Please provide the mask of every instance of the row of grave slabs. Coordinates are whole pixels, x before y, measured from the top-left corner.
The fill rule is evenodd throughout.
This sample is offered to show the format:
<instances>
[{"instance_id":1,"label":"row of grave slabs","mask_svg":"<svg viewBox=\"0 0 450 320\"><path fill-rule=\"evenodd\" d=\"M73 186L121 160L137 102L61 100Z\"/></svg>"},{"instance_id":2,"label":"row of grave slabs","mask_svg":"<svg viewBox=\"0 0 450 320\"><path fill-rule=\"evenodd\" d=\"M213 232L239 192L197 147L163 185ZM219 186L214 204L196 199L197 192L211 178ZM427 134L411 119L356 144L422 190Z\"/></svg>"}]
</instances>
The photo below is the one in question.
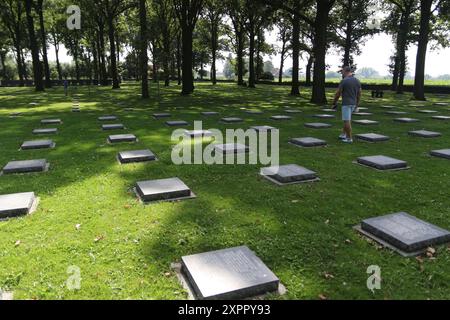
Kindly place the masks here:
<instances>
[{"instance_id":1,"label":"row of grave slabs","mask_svg":"<svg viewBox=\"0 0 450 320\"><path fill-rule=\"evenodd\" d=\"M192 299L236 299L259 298L269 293L283 294L286 290L277 277L254 252L244 246L181 257L181 262L171 265ZM450 242L450 232L419 219L405 212L401 212L364 220L353 228L363 235L406 257L419 255L429 247ZM139 199L145 204L163 201L179 201L197 197L183 181L176 177L172 178L137 182L134 190ZM279 186L320 181L316 172L294 164L261 168L261 176ZM39 198L32 192L0 195L0 218L5 219L30 214L37 209ZM408 162L380 155L376 156L358 158L354 163L383 171L409 169ZM2 174L26 173L48 171L49 165L45 159L9 162L3 169ZM116 159L122 164L159 160L154 153L149 149L119 152ZM249 148L242 144L224 144L215 146L215 151L227 155L233 155L249 152ZM291 139L290 143L303 148L323 147L327 145L326 141L310 137ZM42 149L55 148L55 143L51 140L24 141L20 150ZM127 142L132 143L138 141L137 137L131 134L120 134L107 137L110 144ZM370 133L356 136L361 140L375 143L390 140L387 136ZM410 135L425 137L438 137L439 133L422 130L410 131ZM431 151L432 156L450 159L450 149ZM189 131L185 133L193 138L209 136L209 131ZM120 130L126 127L121 124L108 124L102 126L102 130ZM33 130L33 134L56 134L57 128ZM44 125L58 125L63 123L60 119L45 119L40 122ZM184 126L189 123L183 121L167 121L167 126ZM257 131L268 131L276 129L269 126L257 126L251 128ZM223 123L237 123L243 120L239 118L222 118ZM305 125L314 128L328 128L329 124L314 123ZM109 115L98 118L99 121L115 121L118 117ZM291 120L290 116L273 116L272 120ZM81 112L78 102L74 102L72 112ZM170 114L154 114L155 119L168 118ZM330 118L335 116L325 114L316 116L320 118ZM217 112L202 112L206 116L217 115ZM406 122L415 120L403 118L397 121ZM294 109L288 113L295 113ZM362 113L366 116L371 114Z\"/></svg>"}]
</instances>

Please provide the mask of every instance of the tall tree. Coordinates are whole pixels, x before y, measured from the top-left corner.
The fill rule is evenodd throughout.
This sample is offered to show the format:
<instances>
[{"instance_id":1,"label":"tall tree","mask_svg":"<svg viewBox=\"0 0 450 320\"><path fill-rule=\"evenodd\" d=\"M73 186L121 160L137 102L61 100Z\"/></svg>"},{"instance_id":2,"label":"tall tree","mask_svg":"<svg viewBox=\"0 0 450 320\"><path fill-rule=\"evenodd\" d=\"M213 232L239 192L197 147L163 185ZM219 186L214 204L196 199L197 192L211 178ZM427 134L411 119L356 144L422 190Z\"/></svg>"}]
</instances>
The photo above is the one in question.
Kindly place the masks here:
<instances>
[{"instance_id":1,"label":"tall tree","mask_svg":"<svg viewBox=\"0 0 450 320\"><path fill-rule=\"evenodd\" d=\"M36 91L44 91L43 75L41 63L39 59L39 47L36 38L34 23L33 12L34 3L33 0L25 0L25 5L27 21L27 25L29 42L30 48L32 55L34 82Z\"/></svg>"},{"instance_id":2,"label":"tall tree","mask_svg":"<svg viewBox=\"0 0 450 320\"><path fill-rule=\"evenodd\" d=\"M44 68L45 80L45 87L48 88L52 88L50 70L48 59L47 50L47 35L45 27L44 16L44 0L37 0L36 6L36 10L38 14L39 18L40 33L40 37L42 44L41 43L42 51L42 55Z\"/></svg>"},{"instance_id":3,"label":"tall tree","mask_svg":"<svg viewBox=\"0 0 450 320\"><path fill-rule=\"evenodd\" d=\"M179 21L182 37L182 95L188 95L194 92L193 65L193 49L192 45L193 41L193 32L203 5L204 0L173 0L175 11Z\"/></svg>"},{"instance_id":4,"label":"tall tree","mask_svg":"<svg viewBox=\"0 0 450 320\"><path fill-rule=\"evenodd\" d=\"M379 32L377 29L369 27L367 23L368 19L375 14L375 5L378 0L341 0L336 2L336 7L332 14L332 23L330 23L333 31L331 35L333 41L343 52L342 63L346 66L352 66L354 63L354 54L361 54L361 45L363 45L368 36L372 35Z\"/></svg>"},{"instance_id":5,"label":"tall tree","mask_svg":"<svg viewBox=\"0 0 450 320\"><path fill-rule=\"evenodd\" d=\"M0 9L1 19L3 26L5 26L8 31L14 47L18 74L19 78L19 85L24 87L24 78L26 78L26 66L24 62L23 55L23 48L25 45L25 30L26 28L24 22L24 10L23 1L9 0L5 0L0 2Z\"/></svg>"},{"instance_id":6,"label":"tall tree","mask_svg":"<svg viewBox=\"0 0 450 320\"><path fill-rule=\"evenodd\" d=\"M234 45L236 55L237 65L237 84L241 87L244 83L244 55L246 38L245 37L245 15L243 11L243 0L230 0L227 4L227 12L231 20L233 28L234 34L231 38Z\"/></svg>"},{"instance_id":7,"label":"tall tree","mask_svg":"<svg viewBox=\"0 0 450 320\"><path fill-rule=\"evenodd\" d=\"M278 28L278 35L277 39L281 42L281 47L279 51L280 56L279 77L279 81L280 85L283 81L284 67L285 61L289 54L288 54L292 47L289 43L289 39L292 39L292 26L289 20L285 15L280 13L277 17L277 21L276 24Z\"/></svg>"},{"instance_id":8,"label":"tall tree","mask_svg":"<svg viewBox=\"0 0 450 320\"><path fill-rule=\"evenodd\" d=\"M211 68L211 80L214 86L217 82L216 69L216 64L218 53L219 48L220 50L219 36L220 38L222 23L222 18L225 10L224 6L222 2L218 0L205 0L205 16L209 29L211 53L212 57Z\"/></svg>"},{"instance_id":9,"label":"tall tree","mask_svg":"<svg viewBox=\"0 0 450 320\"><path fill-rule=\"evenodd\" d=\"M148 59L147 50L148 46L147 27L147 13L146 0L139 0L139 7L140 29L140 60L141 82L141 95L143 99L149 98L148 75Z\"/></svg>"}]
</instances>

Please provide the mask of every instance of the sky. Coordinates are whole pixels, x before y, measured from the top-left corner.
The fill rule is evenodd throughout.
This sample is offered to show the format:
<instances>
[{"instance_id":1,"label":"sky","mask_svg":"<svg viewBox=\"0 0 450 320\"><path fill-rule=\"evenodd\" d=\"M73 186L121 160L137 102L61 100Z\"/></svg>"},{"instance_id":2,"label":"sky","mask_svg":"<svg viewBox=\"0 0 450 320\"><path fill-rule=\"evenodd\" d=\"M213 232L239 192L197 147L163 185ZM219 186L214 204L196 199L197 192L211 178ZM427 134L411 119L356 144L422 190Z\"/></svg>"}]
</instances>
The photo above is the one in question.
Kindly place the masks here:
<instances>
[{"instance_id":1,"label":"sky","mask_svg":"<svg viewBox=\"0 0 450 320\"><path fill-rule=\"evenodd\" d=\"M382 75L388 75L388 65L390 61L390 56L394 53L394 48L391 37L385 34L378 34L368 40L362 48L362 54L354 59L359 68L368 67L375 69ZM426 73L434 77L445 74L450 74L450 48L434 51L428 50L426 64ZM338 71L341 64L341 56L335 52L336 50L331 48L327 54L326 63L330 65L330 71ZM409 67L408 71L414 76L417 46L411 46L407 53L409 63ZM276 29L271 32L267 32L266 38L269 43L281 45L277 42ZM69 62L73 59L67 55L67 51L62 47L60 53L60 58L61 62ZM276 55L271 57L265 57L265 60L271 59L275 68L278 68L280 61L280 56ZM55 61L54 47L50 47L49 54L49 60ZM285 63L285 69L292 67L292 61L289 57ZM218 71L222 73L224 61L219 61L218 66ZM306 65L306 61L301 61L302 72Z\"/></svg>"}]
</instances>

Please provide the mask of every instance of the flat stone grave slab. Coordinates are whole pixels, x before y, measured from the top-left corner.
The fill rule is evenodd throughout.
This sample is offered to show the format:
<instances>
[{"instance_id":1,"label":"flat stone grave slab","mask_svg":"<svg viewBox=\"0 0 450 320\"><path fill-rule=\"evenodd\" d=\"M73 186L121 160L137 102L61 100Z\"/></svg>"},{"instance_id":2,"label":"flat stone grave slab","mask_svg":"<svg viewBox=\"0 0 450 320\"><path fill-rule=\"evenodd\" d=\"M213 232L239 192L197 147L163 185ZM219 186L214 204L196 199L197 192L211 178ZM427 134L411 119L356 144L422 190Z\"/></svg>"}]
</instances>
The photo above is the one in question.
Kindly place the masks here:
<instances>
[{"instance_id":1,"label":"flat stone grave slab","mask_svg":"<svg viewBox=\"0 0 450 320\"><path fill-rule=\"evenodd\" d=\"M19 117L23 115L23 113L21 112L16 112L12 113L8 116L11 118Z\"/></svg>"},{"instance_id":2,"label":"flat stone grave slab","mask_svg":"<svg viewBox=\"0 0 450 320\"><path fill-rule=\"evenodd\" d=\"M275 166L261 169L261 175L267 179L279 185L284 185L300 183L318 181L317 173L315 172L295 164L289 164L291 165Z\"/></svg>"},{"instance_id":3,"label":"flat stone grave slab","mask_svg":"<svg viewBox=\"0 0 450 320\"><path fill-rule=\"evenodd\" d=\"M444 149L440 150L434 150L430 152L430 155L437 157L448 159L450 159L450 149Z\"/></svg>"},{"instance_id":4,"label":"flat stone grave slab","mask_svg":"<svg viewBox=\"0 0 450 320\"><path fill-rule=\"evenodd\" d=\"M418 113L429 114L437 113L439 111L433 110L417 110Z\"/></svg>"},{"instance_id":5,"label":"flat stone grave slab","mask_svg":"<svg viewBox=\"0 0 450 320\"><path fill-rule=\"evenodd\" d=\"M60 119L43 119L42 121L41 119L41 124L46 125L52 124L50 125L62 124L62 120Z\"/></svg>"},{"instance_id":6,"label":"flat stone grave slab","mask_svg":"<svg viewBox=\"0 0 450 320\"><path fill-rule=\"evenodd\" d=\"M321 109L322 112L337 112L337 110L335 109L324 108L326 109Z\"/></svg>"},{"instance_id":7,"label":"flat stone grave slab","mask_svg":"<svg viewBox=\"0 0 450 320\"><path fill-rule=\"evenodd\" d=\"M362 112L356 112L358 113L353 113L354 116L372 116L373 114L374 113Z\"/></svg>"},{"instance_id":8,"label":"flat stone grave slab","mask_svg":"<svg viewBox=\"0 0 450 320\"><path fill-rule=\"evenodd\" d=\"M389 111L385 113L388 115L404 115L408 113L409 112L399 111Z\"/></svg>"},{"instance_id":9,"label":"flat stone grave slab","mask_svg":"<svg viewBox=\"0 0 450 320\"><path fill-rule=\"evenodd\" d=\"M45 159L39 159L37 160L12 161L11 161L3 168L2 173L5 174L28 173L40 172L47 171L49 167L49 165Z\"/></svg>"},{"instance_id":10,"label":"flat stone grave slab","mask_svg":"<svg viewBox=\"0 0 450 320\"><path fill-rule=\"evenodd\" d=\"M381 106L381 108L386 109L393 109L397 107L395 106L383 105L385 106Z\"/></svg>"},{"instance_id":11,"label":"flat stone grave slab","mask_svg":"<svg viewBox=\"0 0 450 320\"><path fill-rule=\"evenodd\" d=\"M437 102L435 103L434 104L434 105L439 106L450 106L450 103L446 102Z\"/></svg>"},{"instance_id":12,"label":"flat stone grave slab","mask_svg":"<svg viewBox=\"0 0 450 320\"><path fill-rule=\"evenodd\" d=\"M291 116L281 115L274 115L276 116L272 116L271 119L277 121L283 121L292 120L292 117Z\"/></svg>"},{"instance_id":13,"label":"flat stone grave slab","mask_svg":"<svg viewBox=\"0 0 450 320\"><path fill-rule=\"evenodd\" d=\"M334 119L335 117L335 115L325 114L317 114L312 116L316 118L327 119Z\"/></svg>"},{"instance_id":14,"label":"flat stone grave slab","mask_svg":"<svg viewBox=\"0 0 450 320\"><path fill-rule=\"evenodd\" d=\"M137 182L135 190L138 197L145 203L149 202L158 201L178 200L191 198L195 197L195 196L186 184L178 178L170 178L168 179L164 179L145 181Z\"/></svg>"},{"instance_id":15,"label":"flat stone grave slab","mask_svg":"<svg viewBox=\"0 0 450 320\"><path fill-rule=\"evenodd\" d=\"M280 281L272 271L246 246L237 247L182 257L181 267L181 271L184 276L186 281L193 292L196 299L203 300L233 300L250 298L272 292L276 292L280 285Z\"/></svg>"},{"instance_id":16,"label":"flat stone grave slab","mask_svg":"<svg viewBox=\"0 0 450 320\"><path fill-rule=\"evenodd\" d=\"M226 117L221 119L221 122L226 123L238 123L243 122L243 119L236 117Z\"/></svg>"},{"instance_id":17,"label":"flat stone grave slab","mask_svg":"<svg viewBox=\"0 0 450 320\"><path fill-rule=\"evenodd\" d=\"M353 123L361 125L376 125L380 123L378 121L368 120L369 119L366 119L362 120L354 120Z\"/></svg>"},{"instance_id":18,"label":"flat stone grave slab","mask_svg":"<svg viewBox=\"0 0 450 320\"><path fill-rule=\"evenodd\" d=\"M124 130L125 128L123 124L109 124L105 125L102 125L102 130L106 131L113 130Z\"/></svg>"},{"instance_id":19,"label":"flat stone grave slab","mask_svg":"<svg viewBox=\"0 0 450 320\"><path fill-rule=\"evenodd\" d=\"M72 108L72 112L78 113L76 112L81 112L80 108Z\"/></svg>"},{"instance_id":20,"label":"flat stone grave slab","mask_svg":"<svg viewBox=\"0 0 450 320\"><path fill-rule=\"evenodd\" d=\"M278 130L279 129L269 126L252 126L254 127L249 128L258 132L269 132L274 130Z\"/></svg>"},{"instance_id":21,"label":"flat stone grave slab","mask_svg":"<svg viewBox=\"0 0 450 320\"><path fill-rule=\"evenodd\" d=\"M403 170L409 168L407 162L393 158L380 155L375 156L361 157L357 159L357 163L361 165L380 170L384 171L389 170Z\"/></svg>"},{"instance_id":22,"label":"flat stone grave slab","mask_svg":"<svg viewBox=\"0 0 450 320\"><path fill-rule=\"evenodd\" d=\"M131 134L122 134L120 135L110 135L108 138L108 142L110 143L114 143L131 142L137 142L137 138L135 135Z\"/></svg>"},{"instance_id":23,"label":"flat stone grave slab","mask_svg":"<svg viewBox=\"0 0 450 320\"><path fill-rule=\"evenodd\" d=\"M320 147L328 145L326 141L311 137L305 137L303 138L294 138L290 140L290 143L297 146L309 148L312 147Z\"/></svg>"},{"instance_id":24,"label":"flat stone grave slab","mask_svg":"<svg viewBox=\"0 0 450 320\"><path fill-rule=\"evenodd\" d=\"M144 162L153 161L157 160L155 155L151 150L145 149L147 150L142 150L124 151L119 153L118 155L118 159L120 163L124 164L129 163Z\"/></svg>"},{"instance_id":25,"label":"flat stone grave slab","mask_svg":"<svg viewBox=\"0 0 450 320\"><path fill-rule=\"evenodd\" d=\"M33 192L27 192L25 193L18 193L12 194L0 195L0 219L10 218L29 214L33 212L36 208L38 200Z\"/></svg>"},{"instance_id":26,"label":"flat stone grave slab","mask_svg":"<svg viewBox=\"0 0 450 320\"><path fill-rule=\"evenodd\" d=\"M259 115L264 113L263 111L259 110L244 110L245 113L253 115Z\"/></svg>"},{"instance_id":27,"label":"flat stone grave slab","mask_svg":"<svg viewBox=\"0 0 450 320\"><path fill-rule=\"evenodd\" d=\"M356 138L359 140L375 143L375 142L379 142L388 141L390 138L387 136L374 133L369 133L365 134L360 134L356 135Z\"/></svg>"},{"instance_id":28,"label":"flat stone grave slab","mask_svg":"<svg viewBox=\"0 0 450 320\"><path fill-rule=\"evenodd\" d=\"M100 121L114 121L118 119L117 116L112 115L108 115L106 116L102 116L97 119Z\"/></svg>"},{"instance_id":29,"label":"flat stone grave slab","mask_svg":"<svg viewBox=\"0 0 450 320\"><path fill-rule=\"evenodd\" d=\"M295 114L302 113L302 111L294 109L286 109L285 112L289 114Z\"/></svg>"},{"instance_id":30,"label":"flat stone grave slab","mask_svg":"<svg viewBox=\"0 0 450 320\"><path fill-rule=\"evenodd\" d=\"M427 138L431 138L440 137L442 136L441 133L424 130L418 130L416 131L412 131L408 132L409 135L418 137Z\"/></svg>"},{"instance_id":31,"label":"flat stone grave slab","mask_svg":"<svg viewBox=\"0 0 450 320\"><path fill-rule=\"evenodd\" d=\"M55 134L59 131L58 130L57 128L49 128L45 129L34 129L32 133L36 135L42 135L51 134Z\"/></svg>"},{"instance_id":32,"label":"flat stone grave slab","mask_svg":"<svg viewBox=\"0 0 450 320\"><path fill-rule=\"evenodd\" d=\"M214 134L211 131L207 130L186 130L185 133L185 135L190 137L193 138L206 137L210 137Z\"/></svg>"},{"instance_id":33,"label":"flat stone grave slab","mask_svg":"<svg viewBox=\"0 0 450 320\"><path fill-rule=\"evenodd\" d=\"M366 107L365 107L361 107L357 108L361 111L365 111L370 109Z\"/></svg>"},{"instance_id":34,"label":"flat stone grave slab","mask_svg":"<svg viewBox=\"0 0 450 320\"><path fill-rule=\"evenodd\" d=\"M331 124L321 123L305 123L304 126L308 128L316 129L320 129L329 128L333 126Z\"/></svg>"},{"instance_id":35,"label":"flat stone grave slab","mask_svg":"<svg viewBox=\"0 0 450 320\"><path fill-rule=\"evenodd\" d=\"M202 115L207 116L212 116L219 115L219 112L216 112L209 111L205 112L201 112Z\"/></svg>"},{"instance_id":36,"label":"flat stone grave slab","mask_svg":"<svg viewBox=\"0 0 450 320\"><path fill-rule=\"evenodd\" d=\"M433 116L432 119L446 121L450 120L450 116Z\"/></svg>"},{"instance_id":37,"label":"flat stone grave slab","mask_svg":"<svg viewBox=\"0 0 450 320\"><path fill-rule=\"evenodd\" d=\"M421 121L419 119L409 118L397 118L393 120L396 122L403 123L413 123Z\"/></svg>"},{"instance_id":38,"label":"flat stone grave slab","mask_svg":"<svg viewBox=\"0 0 450 320\"><path fill-rule=\"evenodd\" d=\"M55 147L55 143L51 140L37 140L33 141L25 141L21 146L21 150L25 150L42 149L53 148Z\"/></svg>"},{"instance_id":39,"label":"flat stone grave slab","mask_svg":"<svg viewBox=\"0 0 450 320\"><path fill-rule=\"evenodd\" d=\"M188 124L188 122L179 120L175 121L167 121L164 123L168 126L172 127L187 126Z\"/></svg>"},{"instance_id":40,"label":"flat stone grave slab","mask_svg":"<svg viewBox=\"0 0 450 320\"><path fill-rule=\"evenodd\" d=\"M434 225L419 219L405 212L401 212L368 219L362 221L361 225L356 227L360 232L388 248L392 249L404 256L414 256L423 253L429 247L444 244L450 242L450 232Z\"/></svg>"},{"instance_id":41,"label":"flat stone grave slab","mask_svg":"<svg viewBox=\"0 0 450 320\"><path fill-rule=\"evenodd\" d=\"M224 154L232 154L247 153L249 152L249 148L245 145L237 143L233 143L229 144L221 144L215 145L214 150L219 153Z\"/></svg>"},{"instance_id":42,"label":"flat stone grave slab","mask_svg":"<svg viewBox=\"0 0 450 320\"><path fill-rule=\"evenodd\" d=\"M170 113L157 113L153 114L153 117L156 119L168 118L172 116L171 115Z\"/></svg>"}]
</instances>

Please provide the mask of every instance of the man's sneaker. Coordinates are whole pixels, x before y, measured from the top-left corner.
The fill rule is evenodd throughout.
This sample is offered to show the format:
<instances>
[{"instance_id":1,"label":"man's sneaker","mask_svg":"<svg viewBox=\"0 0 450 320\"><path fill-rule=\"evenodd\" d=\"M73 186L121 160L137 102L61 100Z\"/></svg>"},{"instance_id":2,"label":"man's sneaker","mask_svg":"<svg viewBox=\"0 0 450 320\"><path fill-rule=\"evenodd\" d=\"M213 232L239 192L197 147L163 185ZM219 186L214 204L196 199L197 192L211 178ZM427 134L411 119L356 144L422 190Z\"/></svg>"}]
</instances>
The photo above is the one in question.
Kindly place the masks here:
<instances>
[{"instance_id":1,"label":"man's sneaker","mask_svg":"<svg viewBox=\"0 0 450 320\"><path fill-rule=\"evenodd\" d=\"M339 137L340 141L341 140L347 139L347 138L346 134L341 134Z\"/></svg>"},{"instance_id":2,"label":"man's sneaker","mask_svg":"<svg viewBox=\"0 0 450 320\"><path fill-rule=\"evenodd\" d=\"M350 139L346 138L342 140L342 142L351 144L352 142L353 144L353 139Z\"/></svg>"}]
</instances>

